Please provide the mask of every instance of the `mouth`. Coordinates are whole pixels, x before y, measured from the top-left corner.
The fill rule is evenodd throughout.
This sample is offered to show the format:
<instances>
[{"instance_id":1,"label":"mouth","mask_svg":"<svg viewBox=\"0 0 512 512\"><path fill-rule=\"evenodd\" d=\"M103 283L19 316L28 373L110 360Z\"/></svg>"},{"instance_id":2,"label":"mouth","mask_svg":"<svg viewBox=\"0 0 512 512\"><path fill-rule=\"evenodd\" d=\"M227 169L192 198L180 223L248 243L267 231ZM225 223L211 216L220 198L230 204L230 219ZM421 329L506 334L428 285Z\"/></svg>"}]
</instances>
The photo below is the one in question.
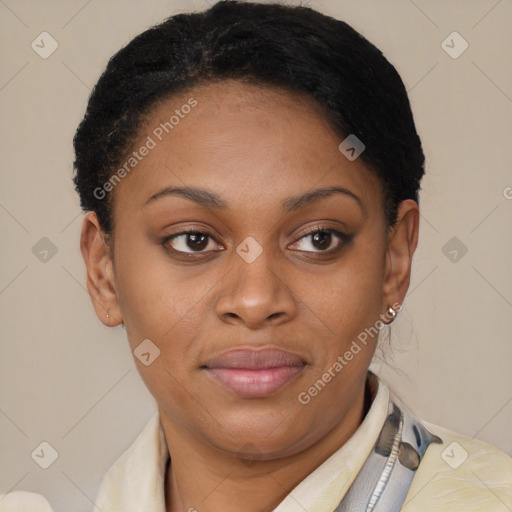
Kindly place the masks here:
<instances>
[{"instance_id":1,"label":"mouth","mask_svg":"<svg viewBox=\"0 0 512 512\"><path fill-rule=\"evenodd\" d=\"M307 363L297 355L277 349L235 349L225 353L218 357L209 361L202 367L214 380L243 398L261 398L272 395L292 380L303 371Z\"/></svg>"}]
</instances>

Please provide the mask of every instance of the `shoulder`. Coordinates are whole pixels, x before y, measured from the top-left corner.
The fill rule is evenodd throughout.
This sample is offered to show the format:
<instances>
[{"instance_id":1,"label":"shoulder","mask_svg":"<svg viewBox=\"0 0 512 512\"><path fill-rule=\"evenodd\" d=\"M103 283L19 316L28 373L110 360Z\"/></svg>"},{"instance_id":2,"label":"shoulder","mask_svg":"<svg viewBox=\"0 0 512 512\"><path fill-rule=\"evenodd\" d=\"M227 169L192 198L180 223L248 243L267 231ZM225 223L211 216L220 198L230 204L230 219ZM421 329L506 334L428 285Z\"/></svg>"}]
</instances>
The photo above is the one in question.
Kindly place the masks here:
<instances>
[{"instance_id":1,"label":"shoulder","mask_svg":"<svg viewBox=\"0 0 512 512\"><path fill-rule=\"evenodd\" d=\"M0 494L1 505L0 510L7 512L22 512L26 511L35 512L53 512L53 510L45 497L40 494L28 491L14 491L6 495Z\"/></svg>"},{"instance_id":2,"label":"shoulder","mask_svg":"<svg viewBox=\"0 0 512 512\"><path fill-rule=\"evenodd\" d=\"M137 512L141 510L165 510L163 479L168 452L164 434L161 426L159 414L155 413L132 444L114 463L108 470L101 483L95 499L95 506L105 512Z\"/></svg>"},{"instance_id":3,"label":"shoulder","mask_svg":"<svg viewBox=\"0 0 512 512\"><path fill-rule=\"evenodd\" d=\"M426 428L441 439L442 443L434 443L430 444L416 473L402 509L406 512L463 512L498 512L512 510L512 459L494 446L480 440L468 437L448 429L423 421Z\"/></svg>"}]
</instances>

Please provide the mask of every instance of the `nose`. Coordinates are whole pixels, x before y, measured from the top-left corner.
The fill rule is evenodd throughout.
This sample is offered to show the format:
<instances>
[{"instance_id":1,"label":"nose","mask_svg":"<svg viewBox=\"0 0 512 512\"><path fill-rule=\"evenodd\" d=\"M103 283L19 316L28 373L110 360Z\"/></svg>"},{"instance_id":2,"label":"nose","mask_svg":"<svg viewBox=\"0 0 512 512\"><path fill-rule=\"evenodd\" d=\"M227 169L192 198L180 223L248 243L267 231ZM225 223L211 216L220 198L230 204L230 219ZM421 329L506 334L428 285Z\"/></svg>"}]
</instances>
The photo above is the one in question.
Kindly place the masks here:
<instances>
[{"instance_id":1,"label":"nose","mask_svg":"<svg viewBox=\"0 0 512 512\"><path fill-rule=\"evenodd\" d=\"M264 250L255 260L245 259L234 251L232 269L222 281L221 288L216 305L216 313L222 321L231 324L242 324L251 329L259 329L270 325L275 326L288 322L296 315L297 305L291 287L286 281L286 277L282 270L282 261L279 266L277 258L272 255L270 250Z\"/></svg>"}]
</instances>

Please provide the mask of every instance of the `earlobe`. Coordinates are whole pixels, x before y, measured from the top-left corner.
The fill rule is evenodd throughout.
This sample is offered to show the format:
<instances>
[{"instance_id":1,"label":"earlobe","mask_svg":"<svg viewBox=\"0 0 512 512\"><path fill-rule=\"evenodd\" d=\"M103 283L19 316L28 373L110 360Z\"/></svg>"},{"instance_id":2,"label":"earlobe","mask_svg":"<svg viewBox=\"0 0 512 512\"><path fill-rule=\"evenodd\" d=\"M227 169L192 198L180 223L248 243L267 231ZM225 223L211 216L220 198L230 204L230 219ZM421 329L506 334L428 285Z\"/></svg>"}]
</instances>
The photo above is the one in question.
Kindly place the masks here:
<instances>
[{"instance_id":1,"label":"earlobe","mask_svg":"<svg viewBox=\"0 0 512 512\"><path fill-rule=\"evenodd\" d=\"M97 316L104 325L113 327L123 322L118 300L113 269L113 263L110 256L110 249L103 231L100 225L95 212L88 212L83 221L80 242L80 247L87 271L87 287Z\"/></svg>"},{"instance_id":2,"label":"earlobe","mask_svg":"<svg viewBox=\"0 0 512 512\"><path fill-rule=\"evenodd\" d=\"M402 304L410 284L411 269L413 256L417 246L419 230L419 208L417 203L412 200L405 200L399 206L397 220L396 224L388 235L388 244L386 256L386 271L383 289L383 310L387 310L392 305L397 303Z\"/></svg>"}]
</instances>

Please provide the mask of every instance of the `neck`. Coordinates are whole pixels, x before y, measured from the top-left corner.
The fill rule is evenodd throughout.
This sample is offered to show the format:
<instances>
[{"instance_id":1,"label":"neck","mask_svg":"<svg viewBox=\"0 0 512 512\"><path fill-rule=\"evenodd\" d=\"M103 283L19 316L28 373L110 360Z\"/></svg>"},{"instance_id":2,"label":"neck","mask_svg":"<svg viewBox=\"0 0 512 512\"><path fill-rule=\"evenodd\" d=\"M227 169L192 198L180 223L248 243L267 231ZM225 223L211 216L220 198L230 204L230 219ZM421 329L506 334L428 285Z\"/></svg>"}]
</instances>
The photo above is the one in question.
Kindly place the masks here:
<instances>
[{"instance_id":1,"label":"neck","mask_svg":"<svg viewBox=\"0 0 512 512\"><path fill-rule=\"evenodd\" d=\"M161 415L162 423L173 464L168 464L165 479L165 496L167 512L216 512L220 509L224 512L238 512L242 510L253 512L263 512L272 510L303 480L329 457L345 444L361 423L371 404L371 395L364 384L342 421L317 442L296 454L278 459L243 463L234 455L223 452L195 436L185 429L181 429Z\"/></svg>"}]
</instances>

